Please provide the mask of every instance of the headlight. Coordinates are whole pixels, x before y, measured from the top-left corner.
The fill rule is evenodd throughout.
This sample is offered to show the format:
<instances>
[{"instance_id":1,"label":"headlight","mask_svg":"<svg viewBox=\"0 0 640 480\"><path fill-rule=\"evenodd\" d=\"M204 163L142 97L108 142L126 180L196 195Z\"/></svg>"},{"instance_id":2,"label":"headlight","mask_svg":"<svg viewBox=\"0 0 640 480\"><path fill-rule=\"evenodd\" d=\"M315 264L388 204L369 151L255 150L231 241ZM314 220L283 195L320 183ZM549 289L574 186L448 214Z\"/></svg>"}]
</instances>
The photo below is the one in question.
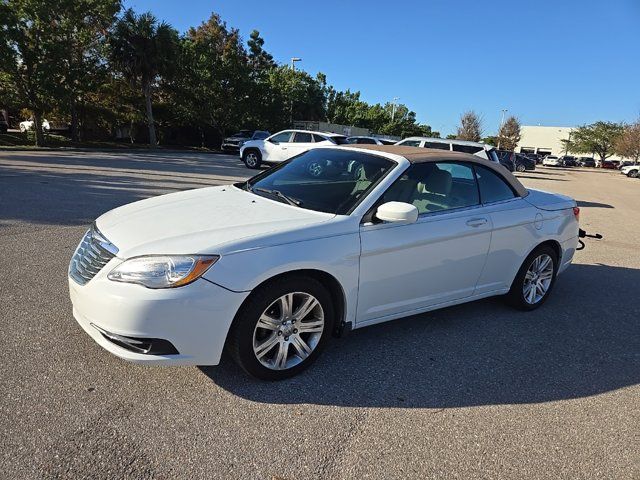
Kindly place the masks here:
<instances>
[{"instance_id":1,"label":"headlight","mask_svg":"<svg viewBox=\"0 0 640 480\"><path fill-rule=\"evenodd\" d=\"M238 146L242 146L246 141L242 140L241 139L238 143Z\"/></svg>"},{"instance_id":2,"label":"headlight","mask_svg":"<svg viewBox=\"0 0 640 480\"><path fill-rule=\"evenodd\" d=\"M108 274L108 278L114 281L139 284L151 289L172 288L189 284L199 278L218 260L220 256L172 255L170 256L145 256L132 258L123 262Z\"/></svg>"}]
</instances>

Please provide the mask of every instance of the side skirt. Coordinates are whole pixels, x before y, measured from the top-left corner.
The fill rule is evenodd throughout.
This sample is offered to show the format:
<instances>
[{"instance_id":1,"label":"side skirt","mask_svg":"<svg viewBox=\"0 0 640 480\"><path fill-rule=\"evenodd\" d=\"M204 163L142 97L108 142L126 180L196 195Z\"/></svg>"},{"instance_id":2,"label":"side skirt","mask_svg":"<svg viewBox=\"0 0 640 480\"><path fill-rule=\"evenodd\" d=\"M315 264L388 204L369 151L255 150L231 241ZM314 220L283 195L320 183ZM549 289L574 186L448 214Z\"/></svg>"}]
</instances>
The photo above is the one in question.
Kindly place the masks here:
<instances>
[{"instance_id":1,"label":"side skirt","mask_svg":"<svg viewBox=\"0 0 640 480\"><path fill-rule=\"evenodd\" d=\"M357 322L353 328L354 330L357 329L389 321L435 310L469 302L493 296L505 295L510 290L507 288L505 289L495 290L455 300L436 304L426 307L407 311L391 315L370 319L365 321Z\"/></svg>"}]
</instances>

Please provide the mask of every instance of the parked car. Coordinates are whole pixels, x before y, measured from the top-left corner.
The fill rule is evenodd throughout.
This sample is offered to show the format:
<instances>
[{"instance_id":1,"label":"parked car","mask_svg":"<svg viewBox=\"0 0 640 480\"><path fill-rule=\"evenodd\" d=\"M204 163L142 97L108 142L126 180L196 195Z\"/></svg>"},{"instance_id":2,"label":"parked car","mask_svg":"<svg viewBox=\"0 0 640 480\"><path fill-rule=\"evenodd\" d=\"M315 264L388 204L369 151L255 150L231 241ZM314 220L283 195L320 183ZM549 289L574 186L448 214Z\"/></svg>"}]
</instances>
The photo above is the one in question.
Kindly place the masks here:
<instances>
[{"instance_id":1,"label":"parked car","mask_svg":"<svg viewBox=\"0 0 640 480\"><path fill-rule=\"evenodd\" d=\"M601 164L603 169L617 169L618 164L619 162L618 161L610 160L605 160L601 162Z\"/></svg>"},{"instance_id":2,"label":"parked car","mask_svg":"<svg viewBox=\"0 0 640 480\"><path fill-rule=\"evenodd\" d=\"M486 297L504 295L510 304L525 311L538 308L547 300L559 274L570 265L578 243L578 207L570 197L528 189L496 163L473 155L442 151L411 152L395 146L354 145L313 148L248 180L236 184L189 190L139 201L102 214L88 230L73 255L68 272L73 315L84 330L106 350L131 362L160 365L218 365L224 347L248 374L273 381L294 375L311 365L334 334ZM309 175L314 163L326 166L320 176Z\"/></svg>"},{"instance_id":3,"label":"parked car","mask_svg":"<svg viewBox=\"0 0 640 480\"><path fill-rule=\"evenodd\" d=\"M499 150L495 150L497 156L500 164L504 166L508 171L513 172L515 171L515 155L512 151Z\"/></svg>"},{"instance_id":4,"label":"parked car","mask_svg":"<svg viewBox=\"0 0 640 480\"><path fill-rule=\"evenodd\" d=\"M534 164L541 164L542 162L542 156L536 153L520 153L523 155L531 159L536 163Z\"/></svg>"},{"instance_id":5,"label":"parked car","mask_svg":"<svg viewBox=\"0 0 640 480\"><path fill-rule=\"evenodd\" d=\"M631 164L633 165L628 165L621 168L620 170L621 174L623 174L631 178L635 178L639 176L638 175L640 169L640 165L638 164Z\"/></svg>"},{"instance_id":6,"label":"parked car","mask_svg":"<svg viewBox=\"0 0 640 480\"><path fill-rule=\"evenodd\" d=\"M596 164L595 160L591 157L579 157L577 160L579 166L584 167L594 167L597 165Z\"/></svg>"},{"instance_id":7,"label":"parked car","mask_svg":"<svg viewBox=\"0 0 640 480\"><path fill-rule=\"evenodd\" d=\"M527 170L535 170L536 164L535 160L531 158L526 155L518 153L514 153L514 158L515 170L518 172L524 172Z\"/></svg>"},{"instance_id":8,"label":"parked car","mask_svg":"<svg viewBox=\"0 0 640 480\"><path fill-rule=\"evenodd\" d=\"M347 142L351 144L364 144L387 145L392 145L396 143L396 141L392 140L374 137L368 136L352 136L347 138Z\"/></svg>"},{"instance_id":9,"label":"parked car","mask_svg":"<svg viewBox=\"0 0 640 480\"><path fill-rule=\"evenodd\" d=\"M29 131L33 128L35 121L30 119L26 120L19 123L19 128L22 133ZM42 122L42 130L46 132L50 130L50 126L49 122L45 119L43 119Z\"/></svg>"},{"instance_id":10,"label":"parked car","mask_svg":"<svg viewBox=\"0 0 640 480\"><path fill-rule=\"evenodd\" d=\"M637 162L631 161L619 161L617 168L620 169L627 166L634 166L638 163Z\"/></svg>"},{"instance_id":11,"label":"parked car","mask_svg":"<svg viewBox=\"0 0 640 480\"><path fill-rule=\"evenodd\" d=\"M246 141L240 148L240 157L248 168L255 169L259 168L263 164L275 164L280 163L309 149L321 146L339 145L347 143L347 138L343 135L333 133L301 130L285 130L270 136L262 140L254 140Z\"/></svg>"},{"instance_id":12,"label":"parked car","mask_svg":"<svg viewBox=\"0 0 640 480\"><path fill-rule=\"evenodd\" d=\"M561 166L566 167L573 167L578 166L578 165L576 157L568 155L564 155L564 156L559 157L559 162Z\"/></svg>"},{"instance_id":13,"label":"parked car","mask_svg":"<svg viewBox=\"0 0 640 480\"><path fill-rule=\"evenodd\" d=\"M553 155L549 155L544 158L542 165L547 166L561 166L561 163L558 157Z\"/></svg>"},{"instance_id":14,"label":"parked car","mask_svg":"<svg viewBox=\"0 0 640 480\"><path fill-rule=\"evenodd\" d=\"M267 131L253 130L241 130L241 131L223 139L221 146L221 150L238 150L246 141L251 140L261 140L267 138L271 134Z\"/></svg>"},{"instance_id":15,"label":"parked car","mask_svg":"<svg viewBox=\"0 0 640 480\"><path fill-rule=\"evenodd\" d=\"M9 126L8 122L1 116L0 117L0 133L7 133Z\"/></svg>"},{"instance_id":16,"label":"parked car","mask_svg":"<svg viewBox=\"0 0 640 480\"><path fill-rule=\"evenodd\" d=\"M447 139L427 137L409 137L396 143L396 145L413 146L434 149L453 151L473 154L482 158L498 163L500 163L495 147L483 143L459 140L455 139Z\"/></svg>"}]
</instances>

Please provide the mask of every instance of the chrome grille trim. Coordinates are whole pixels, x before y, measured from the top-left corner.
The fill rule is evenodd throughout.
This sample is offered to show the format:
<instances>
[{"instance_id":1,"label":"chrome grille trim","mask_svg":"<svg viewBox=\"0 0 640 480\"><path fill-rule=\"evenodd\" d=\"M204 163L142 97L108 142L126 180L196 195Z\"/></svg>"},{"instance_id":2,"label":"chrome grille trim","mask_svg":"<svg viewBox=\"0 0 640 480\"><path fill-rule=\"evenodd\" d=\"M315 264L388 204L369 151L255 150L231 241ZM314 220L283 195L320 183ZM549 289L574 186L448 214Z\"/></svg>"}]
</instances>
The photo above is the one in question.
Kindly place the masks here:
<instances>
[{"instance_id":1,"label":"chrome grille trim","mask_svg":"<svg viewBox=\"0 0 640 480\"><path fill-rule=\"evenodd\" d=\"M99 272L118 252L118 248L106 239L94 224L93 224L83 237L72 258L69 267L69 275L74 281L80 285L84 285L94 278Z\"/></svg>"}]
</instances>

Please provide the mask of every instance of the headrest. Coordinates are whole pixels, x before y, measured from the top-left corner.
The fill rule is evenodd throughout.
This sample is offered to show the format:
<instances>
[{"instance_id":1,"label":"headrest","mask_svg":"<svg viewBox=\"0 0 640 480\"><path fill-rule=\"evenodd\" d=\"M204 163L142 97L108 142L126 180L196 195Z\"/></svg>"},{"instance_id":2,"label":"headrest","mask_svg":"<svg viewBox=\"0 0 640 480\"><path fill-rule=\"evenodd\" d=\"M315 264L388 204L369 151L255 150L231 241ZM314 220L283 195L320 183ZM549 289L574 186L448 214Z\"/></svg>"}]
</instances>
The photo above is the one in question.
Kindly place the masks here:
<instances>
[{"instance_id":1,"label":"headrest","mask_svg":"<svg viewBox=\"0 0 640 480\"><path fill-rule=\"evenodd\" d=\"M420 193L430 193L442 195L447 195L450 193L452 186L452 176L448 171L442 170L436 168L429 174L424 182L418 183L417 188Z\"/></svg>"}]
</instances>

